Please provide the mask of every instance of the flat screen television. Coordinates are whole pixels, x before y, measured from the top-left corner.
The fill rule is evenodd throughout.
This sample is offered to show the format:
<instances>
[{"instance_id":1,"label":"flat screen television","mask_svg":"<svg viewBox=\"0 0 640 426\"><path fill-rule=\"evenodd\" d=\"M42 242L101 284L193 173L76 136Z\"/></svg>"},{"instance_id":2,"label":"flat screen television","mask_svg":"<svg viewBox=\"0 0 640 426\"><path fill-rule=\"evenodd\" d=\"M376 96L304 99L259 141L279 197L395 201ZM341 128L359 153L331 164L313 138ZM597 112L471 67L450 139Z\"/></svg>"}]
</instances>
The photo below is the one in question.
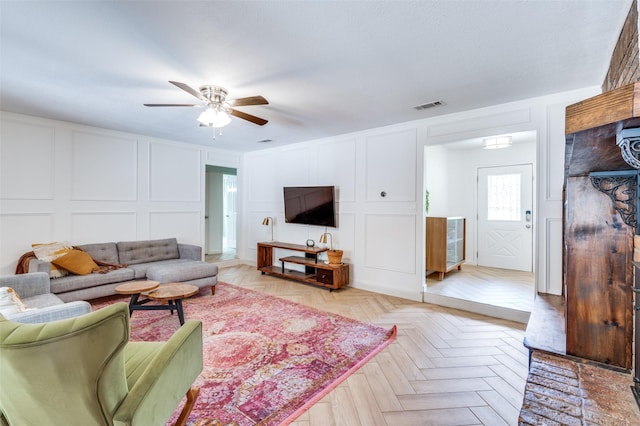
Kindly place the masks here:
<instances>
[{"instance_id":1,"label":"flat screen television","mask_svg":"<svg viewBox=\"0 0 640 426\"><path fill-rule=\"evenodd\" d=\"M289 223L304 224L331 227L336 227L335 186L302 186L298 187L283 187L284 199L284 204L285 222Z\"/></svg>"}]
</instances>

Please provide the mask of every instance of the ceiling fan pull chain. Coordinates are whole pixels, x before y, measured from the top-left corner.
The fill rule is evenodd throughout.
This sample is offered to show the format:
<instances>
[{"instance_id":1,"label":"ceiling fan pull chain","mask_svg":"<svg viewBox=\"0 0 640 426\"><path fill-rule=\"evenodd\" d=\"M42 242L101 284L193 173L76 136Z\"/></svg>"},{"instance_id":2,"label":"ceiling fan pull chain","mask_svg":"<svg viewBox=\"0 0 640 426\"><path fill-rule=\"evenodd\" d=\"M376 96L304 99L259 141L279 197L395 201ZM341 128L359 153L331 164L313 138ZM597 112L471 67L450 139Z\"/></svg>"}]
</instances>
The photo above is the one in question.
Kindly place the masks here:
<instances>
[{"instance_id":1,"label":"ceiling fan pull chain","mask_svg":"<svg viewBox=\"0 0 640 426\"><path fill-rule=\"evenodd\" d=\"M217 139L216 138L216 128L218 131L218 136L222 136L222 128L220 128L212 127L213 136L213 140Z\"/></svg>"}]
</instances>

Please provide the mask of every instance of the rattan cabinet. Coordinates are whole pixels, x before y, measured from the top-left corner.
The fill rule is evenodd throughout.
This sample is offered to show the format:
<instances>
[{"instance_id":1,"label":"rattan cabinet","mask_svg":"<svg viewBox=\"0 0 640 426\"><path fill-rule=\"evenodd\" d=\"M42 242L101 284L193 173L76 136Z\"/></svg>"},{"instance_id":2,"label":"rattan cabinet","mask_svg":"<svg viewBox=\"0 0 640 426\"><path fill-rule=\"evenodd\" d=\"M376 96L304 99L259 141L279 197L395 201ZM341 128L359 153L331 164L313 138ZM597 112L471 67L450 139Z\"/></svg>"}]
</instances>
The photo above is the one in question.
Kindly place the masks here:
<instances>
[{"instance_id":1,"label":"rattan cabinet","mask_svg":"<svg viewBox=\"0 0 640 426\"><path fill-rule=\"evenodd\" d=\"M460 269L465 260L465 242L466 220L462 217L426 217L426 265L427 273L439 272L439 280L444 279L445 273L457 268Z\"/></svg>"}]
</instances>

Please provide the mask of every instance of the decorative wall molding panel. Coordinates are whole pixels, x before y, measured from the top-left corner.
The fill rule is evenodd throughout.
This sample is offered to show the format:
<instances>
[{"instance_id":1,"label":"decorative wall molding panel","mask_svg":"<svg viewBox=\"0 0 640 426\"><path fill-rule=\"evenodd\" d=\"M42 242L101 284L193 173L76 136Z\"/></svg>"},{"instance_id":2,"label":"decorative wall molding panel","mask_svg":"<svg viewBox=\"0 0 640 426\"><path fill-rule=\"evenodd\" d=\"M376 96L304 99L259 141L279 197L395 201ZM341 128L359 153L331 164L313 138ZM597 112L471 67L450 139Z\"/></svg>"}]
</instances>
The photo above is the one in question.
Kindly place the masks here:
<instances>
[{"instance_id":1,"label":"decorative wall molding panel","mask_svg":"<svg viewBox=\"0 0 640 426\"><path fill-rule=\"evenodd\" d=\"M341 182L337 189L337 195L339 202L355 202L356 198L356 177L354 164L356 164L356 139L349 139L331 143L319 144L317 148L317 155L314 159L317 171L317 179L314 181L319 185L333 185L337 182Z\"/></svg>"},{"instance_id":2,"label":"decorative wall molding panel","mask_svg":"<svg viewBox=\"0 0 640 426\"><path fill-rule=\"evenodd\" d=\"M152 143L149 149L149 192L151 201L192 202L199 202L201 198L201 178L202 170L199 150L188 147L179 147L166 144Z\"/></svg>"},{"instance_id":3,"label":"decorative wall molding panel","mask_svg":"<svg viewBox=\"0 0 640 426\"><path fill-rule=\"evenodd\" d=\"M562 244L563 224L561 218L549 218L545 220L545 234L548 245L540 249L544 250L547 268L546 269L546 276L544 281L546 284L545 289L541 290L547 293L558 295L562 295L562 261L558 261L562 259ZM537 271L537 266L533 266Z\"/></svg>"},{"instance_id":4,"label":"decorative wall molding panel","mask_svg":"<svg viewBox=\"0 0 640 426\"><path fill-rule=\"evenodd\" d=\"M343 260L344 262L353 263L353 258L356 252L356 214L341 212L338 219L339 233L334 232L332 228L327 228L327 232L332 233L334 249L340 249L344 251ZM318 241L321 232L324 232L324 228L318 228L319 233L314 240ZM353 274L354 272L352 267L349 273Z\"/></svg>"},{"instance_id":5,"label":"decorative wall molding panel","mask_svg":"<svg viewBox=\"0 0 640 426\"><path fill-rule=\"evenodd\" d=\"M208 151L205 156L205 160L206 164L218 166L223 167L229 167L236 168L240 163L242 159L242 155L239 153L221 150Z\"/></svg>"},{"instance_id":6,"label":"decorative wall molding panel","mask_svg":"<svg viewBox=\"0 0 640 426\"><path fill-rule=\"evenodd\" d=\"M71 199L78 201L93 201L98 200L107 201L133 201L137 200L138 164L138 153L137 140L133 138L127 138L81 131L74 131L72 135L71 152Z\"/></svg>"},{"instance_id":7,"label":"decorative wall molding panel","mask_svg":"<svg viewBox=\"0 0 640 426\"><path fill-rule=\"evenodd\" d=\"M364 262L366 267L410 274L414 274L416 270L416 255L414 249L418 235L416 231L416 220L414 215L383 215L369 214L364 216L365 224L365 241L373 241L377 243L366 245Z\"/></svg>"},{"instance_id":8,"label":"decorative wall molding panel","mask_svg":"<svg viewBox=\"0 0 640 426\"><path fill-rule=\"evenodd\" d=\"M246 182L244 195L249 202L254 203L260 203L259 209L262 209L265 204L275 204L275 200L279 200L278 196L281 197L282 189L278 189L279 185L276 171L280 166L279 153L268 151L269 152L248 153L244 159L244 169L247 171L245 176ZM248 244L246 248L251 248L252 244ZM284 209L278 202L279 209ZM254 170L260 170L260 173L255 173ZM255 259L254 255L251 259Z\"/></svg>"},{"instance_id":9,"label":"decorative wall molding panel","mask_svg":"<svg viewBox=\"0 0 640 426\"><path fill-rule=\"evenodd\" d=\"M462 134L473 131L485 130L494 128L520 124L525 124L531 122L531 108L519 108L506 110L502 112L482 113L476 115L476 116L463 119L456 118L450 122L439 124L433 124L428 126L427 135L431 138L441 137Z\"/></svg>"},{"instance_id":10,"label":"decorative wall molding panel","mask_svg":"<svg viewBox=\"0 0 640 426\"><path fill-rule=\"evenodd\" d=\"M31 243L46 243L55 241L56 235L54 232L54 215L50 212L42 212L38 213L28 212L16 212L14 213L6 213L0 214L0 233L1 237L0 254L0 267L2 271L2 275L13 274L18 260L22 254L31 250Z\"/></svg>"},{"instance_id":11,"label":"decorative wall molding panel","mask_svg":"<svg viewBox=\"0 0 640 426\"><path fill-rule=\"evenodd\" d=\"M417 146L417 129L411 129L393 132L368 136L366 140L366 173L365 177L366 187L366 200L380 202L416 202L417 168L416 152Z\"/></svg>"},{"instance_id":12,"label":"decorative wall molding panel","mask_svg":"<svg viewBox=\"0 0 640 426\"><path fill-rule=\"evenodd\" d=\"M277 163L279 167L274 167L273 171L277 177L277 187L290 186L296 186L313 185L317 183L313 178L315 168L318 167L317 158L313 158L307 150L300 147L293 148L289 148L280 153ZM278 194L280 198L283 194Z\"/></svg>"},{"instance_id":13,"label":"decorative wall molding panel","mask_svg":"<svg viewBox=\"0 0 640 426\"><path fill-rule=\"evenodd\" d=\"M150 212L148 222L149 226L148 239L159 239L171 237L177 238L179 242L190 243L194 244L202 239L204 231L201 225L203 220L203 216L201 212L197 210L191 211L162 211ZM137 239L144 239L145 237L139 235Z\"/></svg>"},{"instance_id":14,"label":"decorative wall molding panel","mask_svg":"<svg viewBox=\"0 0 640 426\"><path fill-rule=\"evenodd\" d=\"M54 199L56 154L55 145L55 129L50 126L28 124L11 120L3 120L0 130L0 194L2 199L9 200L50 200Z\"/></svg>"},{"instance_id":15,"label":"decorative wall molding panel","mask_svg":"<svg viewBox=\"0 0 640 426\"><path fill-rule=\"evenodd\" d=\"M87 243L112 241L112 242L136 240L137 234L137 213L133 211L127 212L75 212L71 214L71 239L72 244L83 244Z\"/></svg>"},{"instance_id":16,"label":"decorative wall molding panel","mask_svg":"<svg viewBox=\"0 0 640 426\"><path fill-rule=\"evenodd\" d=\"M541 163L545 165L545 173L540 176L544 179L545 197L546 201L555 201L562 202L564 165L564 155L558 155L554 147L564 146L564 129L565 125L564 112L567 104L560 104L550 105L547 109L547 136L544 145L540 147L539 152L544 154L545 161ZM539 142L542 139L538 138Z\"/></svg>"}]
</instances>

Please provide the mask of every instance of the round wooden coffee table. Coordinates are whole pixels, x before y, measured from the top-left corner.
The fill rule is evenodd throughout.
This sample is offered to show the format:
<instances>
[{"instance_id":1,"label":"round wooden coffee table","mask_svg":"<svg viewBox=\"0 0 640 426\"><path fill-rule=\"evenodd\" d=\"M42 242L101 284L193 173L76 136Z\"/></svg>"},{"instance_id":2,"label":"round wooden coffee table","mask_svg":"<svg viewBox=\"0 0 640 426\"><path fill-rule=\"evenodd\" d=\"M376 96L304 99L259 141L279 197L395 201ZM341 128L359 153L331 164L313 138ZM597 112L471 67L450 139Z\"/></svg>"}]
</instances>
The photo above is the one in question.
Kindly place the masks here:
<instances>
[{"instance_id":1,"label":"round wooden coffee table","mask_svg":"<svg viewBox=\"0 0 640 426\"><path fill-rule=\"evenodd\" d=\"M115 288L116 293L121 294L131 295L129 306L130 315L137 310L170 310L173 315L174 308L178 313L180 324L184 325L184 316L182 303L182 299L189 297L198 293L200 289L196 286L180 283L171 283L160 285L158 281L143 280L141 281L133 281L122 284ZM146 305L151 301L159 301L163 303L156 305ZM147 298L140 300L140 296L144 294Z\"/></svg>"},{"instance_id":2,"label":"round wooden coffee table","mask_svg":"<svg viewBox=\"0 0 640 426\"><path fill-rule=\"evenodd\" d=\"M139 301L140 294L154 289L159 286L159 282L148 280L143 280L139 281L132 281L121 284L115 287L115 293L126 295L131 295L129 306L130 316L134 310L137 310L140 305L147 302L148 300Z\"/></svg>"},{"instance_id":3,"label":"round wooden coffee table","mask_svg":"<svg viewBox=\"0 0 640 426\"><path fill-rule=\"evenodd\" d=\"M173 311L174 307L177 310L180 323L182 326L184 323L184 316L182 303L182 299L192 296L198 293L199 289L197 286L180 283L167 283L169 284L162 285L149 292L147 296L150 300L154 300L163 302L167 302L167 305L152 306L155 308L161 307ZM152 308L150 306L146 308Z\"/></svg>"}]
</instances>

